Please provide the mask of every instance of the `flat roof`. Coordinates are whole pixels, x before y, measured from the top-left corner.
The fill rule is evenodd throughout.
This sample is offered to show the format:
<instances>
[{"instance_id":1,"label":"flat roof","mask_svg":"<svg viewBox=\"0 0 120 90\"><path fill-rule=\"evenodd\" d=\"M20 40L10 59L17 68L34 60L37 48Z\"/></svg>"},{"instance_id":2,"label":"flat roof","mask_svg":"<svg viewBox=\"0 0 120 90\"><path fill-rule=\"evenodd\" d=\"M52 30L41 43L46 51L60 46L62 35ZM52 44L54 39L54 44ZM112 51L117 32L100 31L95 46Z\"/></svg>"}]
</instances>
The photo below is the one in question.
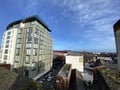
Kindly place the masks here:
<instances>
[{"instance_id":1,"label":"flat roof","mask_svg":"<svg viewBox=\"0 0 120 90\"><path fill-rule=\"evenodd\" d=\"M10 27L16 24L18 24L22 22L23 22L23 23L32 21L36 20L37 21L41 24L46 28L47 28L47 29L50 33L51 31L48 26L39 16L35 15L33 16L27 17L23 19L18 20L10 23L7 27L6 29L8 30Z\"/></svg>"},{"instance_id":2,"label":"flat roof","mask_svg":"<svg viewBox=\"0 0 120 90\"><path fill-rule=\"evenodd\" d=\"M58 73L59 76L68 77L68 76L70 72L71 66L73 65L69 64L65 64L62 68Z\"/></svg>"}]
</instances>

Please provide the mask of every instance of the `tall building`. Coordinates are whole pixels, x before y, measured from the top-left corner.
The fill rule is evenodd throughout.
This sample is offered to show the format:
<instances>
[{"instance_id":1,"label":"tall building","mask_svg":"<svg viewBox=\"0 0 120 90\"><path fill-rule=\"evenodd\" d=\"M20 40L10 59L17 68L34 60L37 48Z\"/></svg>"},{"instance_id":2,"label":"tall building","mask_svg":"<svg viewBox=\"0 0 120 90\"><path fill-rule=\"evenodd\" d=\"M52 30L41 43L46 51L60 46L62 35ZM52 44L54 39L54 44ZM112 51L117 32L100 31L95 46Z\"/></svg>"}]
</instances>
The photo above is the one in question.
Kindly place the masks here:
<instances>
[{"instance_id":1,"label":"tall building","mask_svg":"<svg viewBox=\"0 0 120 90\"><path fill-rule=\"evenodd\" d=\"M113 27L114 28L114 32L116 44L117 56L117 65L118 63L117 68L120 72L120 20L116 22Z\"/></svg>"},{"instance_id":2,"label":"tall building","mask_svg":"<svg viewBox=\"0 0 120 90\"><path fill-rule=\"evenodd\" d=\"M3 36L2 43L2 58L1 63L11 64L11 70L16 72L17 73L22 74L25 76L30 77L32 78L41 73L44 73L51 69L53 57L52 43L52 39L49 33L51 31L45 23L37 16L32 16L19 20L15 21L9 24L6 29L7 29L4 34Z\"/></svg>"}]
</instances>

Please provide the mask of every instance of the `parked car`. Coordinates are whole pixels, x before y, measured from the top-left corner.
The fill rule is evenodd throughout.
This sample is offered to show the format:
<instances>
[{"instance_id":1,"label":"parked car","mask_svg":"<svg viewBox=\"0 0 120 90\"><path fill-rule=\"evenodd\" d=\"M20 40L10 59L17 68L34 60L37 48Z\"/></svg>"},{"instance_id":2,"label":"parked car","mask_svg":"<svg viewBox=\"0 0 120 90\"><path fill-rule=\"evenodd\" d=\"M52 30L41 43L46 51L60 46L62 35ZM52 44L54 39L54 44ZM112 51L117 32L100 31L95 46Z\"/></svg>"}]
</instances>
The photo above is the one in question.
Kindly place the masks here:
<instances>
[{"instance_id":1,"label":"parked car","mask_svg":"<svg viewBox=\"0 0 120 90\"><path fill-rule=\"evenodd\" d=\"M41 80L38 82L43 83L43 81Z\"/></svg>"},{"instance_id":2,"label":"parked car","mask_svg":"<svg viewBox=\"0 0 120 90\"><path fill-rule=\"evenodd\" d=\"M51 81L53 79L48 77L47 81Z\"/></svg>"},{"instance_id":3,"label":"parked car","mask_svg":"<svg viewBox=\"0 0 120 90\"><path fill-rule=\"evenodd\" d=\"M42 80L43 82L46 81L46 78L43 78Z\"/></svg>"}]
</instances>

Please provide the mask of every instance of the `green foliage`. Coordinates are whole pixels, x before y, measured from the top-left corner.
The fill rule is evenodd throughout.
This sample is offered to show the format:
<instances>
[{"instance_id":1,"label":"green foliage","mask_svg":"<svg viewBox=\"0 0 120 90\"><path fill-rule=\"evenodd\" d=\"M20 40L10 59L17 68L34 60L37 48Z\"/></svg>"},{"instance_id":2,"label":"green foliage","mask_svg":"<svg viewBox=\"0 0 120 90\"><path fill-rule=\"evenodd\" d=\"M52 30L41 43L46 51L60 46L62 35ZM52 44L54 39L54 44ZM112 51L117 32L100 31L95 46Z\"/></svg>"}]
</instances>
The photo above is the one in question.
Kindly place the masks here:
<instances>
[{"instance_id":1,"label":"green foliage","mask_svg":"<svg viewBox=\"0 0 120 90\"><path fill-rule=\"evenodd\" d=\"M0 75L0 79L2 79L13 78L17 75L13 73L14 74L12 74L8 72L5 72Z\"/></svg>"},{"instance_id":2,"label":"green foliage","mask_svg":"<svg viewBox=\"0 0 120 90\"><path fill-rule=\"evenodd\" d=\"M27 86L20 89L18 90L43 90L42 84L38 82L32 81L30 81Z\"/></svg>"},{"instance_id":3,"label":"green foliage","mask_svg":"<svg viewBox=\"0 0 120 90\"><path fill-rule=\"evenodd\" d=\"M118 76L118 72L115 70L111 70L108 68L104 69L101 70L102 75L103 75L108 78L119 84L120 84L120 77Z\"/></svg>"}]
</instances>

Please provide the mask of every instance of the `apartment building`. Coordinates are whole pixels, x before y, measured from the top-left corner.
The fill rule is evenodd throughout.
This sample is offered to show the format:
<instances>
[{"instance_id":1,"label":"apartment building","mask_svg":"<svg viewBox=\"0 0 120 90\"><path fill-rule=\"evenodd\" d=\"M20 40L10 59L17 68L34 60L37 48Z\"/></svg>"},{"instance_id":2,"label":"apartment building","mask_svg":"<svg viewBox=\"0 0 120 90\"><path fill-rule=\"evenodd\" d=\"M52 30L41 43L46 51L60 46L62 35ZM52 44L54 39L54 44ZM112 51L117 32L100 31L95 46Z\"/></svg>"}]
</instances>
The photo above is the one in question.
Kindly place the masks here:
<instances>
[{"instance_id":1,"label":"apartment building","mask_svg":"<svg viewBox=\"0 0 120 90\"><path fill-rule=\"evenodd\" d=\"M17 73L22 74L25 76L30 77L32 78L41 73L47 72L51 68L52 64L53 57L52 42L53 41L51 36L50 35L51 30L49 28L47 24L37 16L32 16L30 17L29 17L15 21L11 23L7 26L6 30L3 36L2 43L2 59L0 63L12 64L11 65L11 70Z\"/></svg>"}]
</instances>

